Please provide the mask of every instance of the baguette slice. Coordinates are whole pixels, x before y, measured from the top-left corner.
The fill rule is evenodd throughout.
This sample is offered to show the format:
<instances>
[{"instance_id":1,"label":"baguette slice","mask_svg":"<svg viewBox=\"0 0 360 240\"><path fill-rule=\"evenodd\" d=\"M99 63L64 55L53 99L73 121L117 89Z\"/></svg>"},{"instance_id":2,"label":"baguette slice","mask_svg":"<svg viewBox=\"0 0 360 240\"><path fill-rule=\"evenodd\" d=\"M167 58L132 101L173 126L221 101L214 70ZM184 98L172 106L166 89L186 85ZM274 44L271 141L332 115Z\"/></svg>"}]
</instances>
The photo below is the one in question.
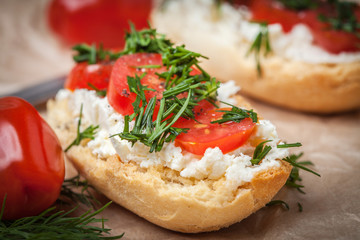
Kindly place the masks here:
<instances>
[{"instance_id":1,"label":"baguette slice","mask_svg":"<svg viewBox=\"0 0 360 240\"><path fill-rule=\"evenodd\" d=\"M198 180L181 177L177 171L161 166L145 169L132 162L124 163L117 154L105 159L97 158L87 146L87 141L83 140L79 146L74 146L67 152L67 156L81 174L95 187L110 199L140 216L155 224L171 230L187 233L194 233L217 230L242 220L269 202L285 183L291 170L291 166L280 159L280 167L270 169L260 172L248 183L233 190L229 190L225 183L225 177L215 180L208 179ZM68 107L68 103L65 99L56 101L52 100L48 102L47 119L58 135L63 147L68 146L76 136L76 122Z\"/></svg>"},{"instance_id":2,"label":"baguette slice","mask_svg":"<svg viewBox=\"0 0 360 240\"><path fill-rule=\"evenodd\" d=\"M290 59L274 54L268 54L265 58L261 52L260 57L262 72L262 77L258 76L254 55L246 55L252 43L240 37L236 27L240 24L222 20L227 16L221 15L221 8L216 9L214 4L210 4L206 1L177 1L176 9L171 3L176 1L166 2L152 12L152 24L159 31L177 43L184 43L187 48L209 57L209 61L204 61L201 66L211 75L222 81L233 80L241 87L244 94L263 101L286 108L300 111L325 114L354 110L360 108L360 61L337 63L310 63ZM207 16L199 16L198 10L200 6L205 7L213 6L209 10ZM200 18L201 24L197 23Z\"/></svg>"}]
</instances>

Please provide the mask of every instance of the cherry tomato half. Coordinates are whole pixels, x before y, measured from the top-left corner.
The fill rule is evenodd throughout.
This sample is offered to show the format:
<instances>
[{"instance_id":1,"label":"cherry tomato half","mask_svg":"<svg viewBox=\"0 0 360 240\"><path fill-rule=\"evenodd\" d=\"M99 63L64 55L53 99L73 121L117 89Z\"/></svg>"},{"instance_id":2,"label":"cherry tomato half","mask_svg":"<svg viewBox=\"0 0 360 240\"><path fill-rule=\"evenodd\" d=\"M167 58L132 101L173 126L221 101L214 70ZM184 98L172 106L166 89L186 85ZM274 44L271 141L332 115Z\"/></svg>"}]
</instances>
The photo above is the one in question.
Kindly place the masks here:
<instances>
[{"instance_id":1,"label":"cherry tomato half","mask_svg":"<svg viewBox=\"0 0 360 240\"><path fill-rule=\"evenodd\" d=\"M0 203L3 204L4 197L7 196L5 204L5 208L3 219L14 219L38 214L53 204L59 195L64 178L65 173L63 152L57 137L51 128L41 117L34 107L27 102L19 98L13 97L0 98L0 199Z\"/></svg>"},{"instance_id":2,"label":"cherry tomato half","mask_svg":"<svg viewBox=\"0 0 360 240\"><path fill-rule=\"evenodd\" d=\"M160 73L166 71L166 68L163 66L161 54L151 53L135 53L137 54L124 55L117 60L114 66L112 73L107 96L110 104L116 111L124 115L129 115L133 113L133 107L131 104L135 101L136 97L135 93L130 92L127 79L128 76L135 77L135 75L140 76L146 73L146 74L141 80L141 84L156 90L157 91L145 91L145 95L147 100L155 96L161 98L164 88L161 83L163 83L155 73ZM149 65L159 66L161 67L147 68L141 67Z\"/></svg>"},{"instance_id":3,"label":"cherry tomato half","mask_svg":"<svg viewBox=\"0 0 360 240\"><path fill-rule=\"evenodd\" d=\"M129 20L139 29L149 26L147 23L152 5L152 1L146 0L52 0L49 6L48 13L48 23L52 30L59 35L64 42L70 45L84 42L89 44L98 43L103 43L105 47L124 47L124 36L125 30L129 30Z\"/></svg>"},{"instance_id":4,"label":"cherry tomato half","mask_svg":"<svg viewBox=\"0 0 360 240\"><path fill-rule=\"evenodd\" d=\"M210 122L220 119L224 113L218 110L231 110L229 109L211 109L205 111L200 114L195 114L197 120L189 119L189 120L182 118L177 121L174 126L191 129L186 133L181 133L175 140L175 144L187 151L199 155L204 154L207 148L219 147L224 154L234 150L245 143L253 131L256 124L249 117L237 123L232 121L220 124Z\"/></svg>"},{"instance_id":5,"label":"cherry tomato half","mask_svg":"<svg viewBox=\"0 0 360 240\"><path fill-rule=\"evenodd\" d=\"M100 90L106 90L108 87L110 77L114 62L108 61L105 61L94 64L89 64L86 62L82 62L75 65L68 76L66 81L64 87L71 90L82 88L94 90L93 86Z\"/></svg>"}]
</instances>

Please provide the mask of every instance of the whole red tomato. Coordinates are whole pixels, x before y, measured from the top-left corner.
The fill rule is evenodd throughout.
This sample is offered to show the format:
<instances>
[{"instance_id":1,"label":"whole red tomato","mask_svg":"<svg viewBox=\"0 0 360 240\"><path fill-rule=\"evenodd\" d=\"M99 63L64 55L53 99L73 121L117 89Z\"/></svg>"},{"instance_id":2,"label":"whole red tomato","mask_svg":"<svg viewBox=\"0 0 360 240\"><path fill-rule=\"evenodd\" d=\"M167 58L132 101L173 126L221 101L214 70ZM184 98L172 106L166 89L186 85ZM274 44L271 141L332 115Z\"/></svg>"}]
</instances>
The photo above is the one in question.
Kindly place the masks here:
<instances>
[{"instance_id":1,"label":"whole red tomato","mask_svg":"<svg viewBox=\"0 0 360 240\"><path fill-rule=\"evenodd\" d=\"M5 195L7 196L5 204L5 208L3 219L15 219L38 214L53 204L59 195L64 178L64 159L63 152L57 137L48 124L44 121L35 108L25 101L16 97L6 97L0 99L0 202L2 206Z\"/></svg>"},{"instance_id":2,"label":"whole red tomato","mask_svg":"<svg viewBox=\"0 0 360 240\"><path fill-rule=\"evenodd\" d=\"M48 22L50 26L67 44L72 45L85 42L89 44L96 43L103 43L105 47L109 48L116 47L124 47L124 33L125 29L129 30L129 20L139 29L149 26L147 23L152 5L152 1L148 0L54 0L49 4L48 15Z\"/></svg>"}]
</instances>

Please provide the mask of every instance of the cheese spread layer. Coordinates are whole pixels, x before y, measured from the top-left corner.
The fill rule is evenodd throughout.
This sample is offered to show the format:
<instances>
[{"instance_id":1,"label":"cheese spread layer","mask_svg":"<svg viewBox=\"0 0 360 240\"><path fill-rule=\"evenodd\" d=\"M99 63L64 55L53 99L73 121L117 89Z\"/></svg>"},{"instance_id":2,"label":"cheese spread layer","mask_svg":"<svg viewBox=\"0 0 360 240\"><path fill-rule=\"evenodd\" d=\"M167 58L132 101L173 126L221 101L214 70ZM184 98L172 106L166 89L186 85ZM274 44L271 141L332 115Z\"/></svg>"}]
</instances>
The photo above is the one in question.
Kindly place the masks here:
<instances>
[{"instance_id":1,"label":"cheese spread layer","mask_svg":"<svg viewBox=\"0 0 360 240\"><path fill-rule=\"evenodd\" d=\"M106 158L117 153L123 162L133 161L145 169L151 166L161 165L180 172L180 176L199 179L218 179L225 176L230 187L236 188L246 182L250 182L257 172L281 165L278 160L288 156L288 149L275 147L280 143L274 124L267 120L259 120L256 126L255 131L246 144L245 144L231 153L223 154L219 148L208 148L203 156L198 156L184 151L172 143L166 143L161 151L149 153L149 148L142 143L136 142L132 147L132 143L126 140L122 140L119 136L109 137L115 134L122 132L124 128L124 116L116 112L110 105L106 97L102 98L96 95L96 91L91 91L84 89L78 89L73 92L63 89L58 92L55 100L61 100L66 99L74 117L74 123L77 123L81 105L83 105L82 122L81 128L84 129L90 125L99 125L99 130L96 134L94 139L88 142L87 146L93 151L91 152L100 158ZM260 140L271 140L268 144L273 148L261 162L259 165L252 165L250 161L255 147L249 143ZM229 83L222 84L218 92L219 100L235 104L235 99L231 99L231 95L236 93L238 89L232 81L227 82ZM134 125L132 121L130 128Z\"/></svg>"}]
</instances>

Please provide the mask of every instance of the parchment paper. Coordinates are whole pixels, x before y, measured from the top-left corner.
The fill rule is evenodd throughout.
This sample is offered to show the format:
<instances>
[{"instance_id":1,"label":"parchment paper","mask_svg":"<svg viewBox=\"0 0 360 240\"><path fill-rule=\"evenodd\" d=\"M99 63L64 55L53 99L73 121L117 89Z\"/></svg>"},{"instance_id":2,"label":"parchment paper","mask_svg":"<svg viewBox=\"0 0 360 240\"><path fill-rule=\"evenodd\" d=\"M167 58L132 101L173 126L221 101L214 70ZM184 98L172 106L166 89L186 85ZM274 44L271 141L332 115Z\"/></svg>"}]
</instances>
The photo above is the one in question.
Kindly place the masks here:
<instances>
[{"instance_id":1,"label":"parchment paper","mask_svg":"<svg viewBox=\"0 0 360 240\"><path fill-rule=\"evenodd\" d=\"M290 211L286 211L278 206L264 208L241 222L216 232L197 234L183 234L169 231L154 225L114 203L103 213L103 217L109 219L105 226L113 229L111 234L116 235L125 232L124 239L318 239L360 239L360 111L336 115L324 116L311 115L277 108L253 100L249 100L263 117L272 121L277 127L279 135L288 142L301 142L304 146L297 151L304 151L303 160L310 160L315 164L314 169L321 174L321 178L305 172L301 173L306 194L302 194L293 189L283 188L275 198L285 200L290 206ZM72 62L69 50L57 42L45 24L44 17L47 1L4 0L0 0L0 94L7 93L44 80L61 75L65 75L72 66ZM303 207L303 212L299 212L297 205L299 201ZM109 201L105 197L101 197L103 203ZM70 169L67 174L72 174Z\"/></svg>"}]
</instances>

